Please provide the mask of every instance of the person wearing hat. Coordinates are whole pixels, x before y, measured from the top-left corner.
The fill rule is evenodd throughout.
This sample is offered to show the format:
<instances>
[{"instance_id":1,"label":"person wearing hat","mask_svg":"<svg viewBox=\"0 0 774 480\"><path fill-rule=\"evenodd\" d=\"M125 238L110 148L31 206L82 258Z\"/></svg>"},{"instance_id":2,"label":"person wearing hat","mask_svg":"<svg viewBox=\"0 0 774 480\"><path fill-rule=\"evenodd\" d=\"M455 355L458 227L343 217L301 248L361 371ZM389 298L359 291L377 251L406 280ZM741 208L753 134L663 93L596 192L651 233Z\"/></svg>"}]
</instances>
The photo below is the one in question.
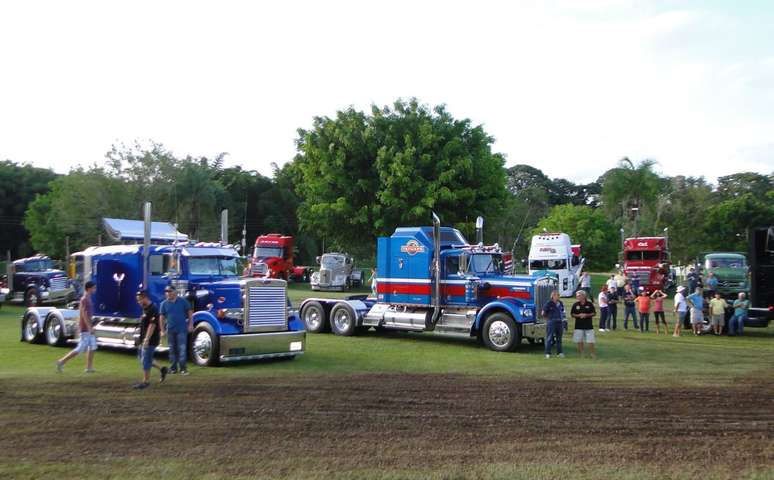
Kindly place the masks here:
<instances>
[{"instance_id":1,"label":"person wearing hat","mask_svg":"<svg viewBox=\"0 0 774 480\"><path fill-rule=\"evenodd\" d=\"M143 381L134 385L134 389L142 389L147 388L150 384L150 372L152 367L160 370L160 382L164 381L168 371L167 367L162 367L152 359L160 341L160 335L161 331L158 311L156 307L150 299L147 290L141 290L136 294L137 301L143 311L140 321L140 332L138 350L138 356L142 366L143 372Z\"/></svg>"},{"instance_id":2,"label":"person wearing hat","mask_svg":"<svg viewBox=\"0 0 774 480\"><path fill-rule=\"evenodd\" d=\"M176 289L171 286L165 287L166 300L162 302L160 310L161 327L162 331L166 328L169 351L170 373L176 374L187 375L188 373L186 366L187 354L188 333L193 331L192 309L188 301L184 298L178 297Z\"/></svg>"},{"instance_id":3,"label":"person wearing hat","mask_svg":"<svg viewBox=\"0 0 774 480\"><path fill-rule=\"evenodd\" d=\"M676 323L673 335L675 337L680 337L681 332L681 328L686 321L688 309L688 306L684 294L685 290L685 286L679 286L674 297L674 308L673 310L677 317Z\"/></svg>"}]
</instances>

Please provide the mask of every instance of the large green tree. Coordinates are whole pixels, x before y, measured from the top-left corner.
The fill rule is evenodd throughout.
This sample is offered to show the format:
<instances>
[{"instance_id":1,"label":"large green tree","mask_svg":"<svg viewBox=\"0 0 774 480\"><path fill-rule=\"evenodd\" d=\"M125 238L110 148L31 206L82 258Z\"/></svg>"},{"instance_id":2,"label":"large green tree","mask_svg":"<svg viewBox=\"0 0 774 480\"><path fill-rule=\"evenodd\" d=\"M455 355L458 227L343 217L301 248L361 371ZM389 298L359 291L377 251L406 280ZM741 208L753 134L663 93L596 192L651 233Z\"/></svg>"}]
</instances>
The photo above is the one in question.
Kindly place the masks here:
<instances>
[{"instance_id":1,"label":"large green tree","mask_svg":"<svg viewBox=\"0 0 774 480\"><path fill-rule=\"evenodd\" d=\"M493 140L480 126L474 126L468 119L456 120L441 105L431 109L414 99L408 101L397 100L392 107L372 108L369 114L351 108L338 112L334 118L316 117L310 130L300 130L297 142L298 153L293 162L297 182L294 189L302 200L297 213L303 230L326 240L329 245L372 256L375 236L389 234L398 225L428 225L431 211L437 212L445 224L454 224L471 234L476 216L497 216L506 197L503 155L491 151Z\"/></svg>"},{"instance_id":2,"label":"large green tree","mask_svg":"<svg viewBox=\"0 0 774 480\"><path fill-rule=\"evenodd\" d=\"M656 164L654 160L645 159L636 164L630 159L625 157L619 161L618 166L610 170L603 175L602 200L606 210L616 221L635 236L644 230L641 218L648 213L656 210L658 196L663 185L659 176L653 169Z\"/></svg>"},{"instance_id":3,"label":"large green tree","mask_svg":"<svg viewBox=\"0 0 774 480\"><path fill-rule=\"evenodd\" d=\"M546 231L567 233L573 242L581 244L583 254L586 258L586 268L595 271L609 271L613 266L616 260L619 246L618 236L615 226L609 222L601 210L586 206L566 204L553 207L548 216L540 220L531 234L536 235Z\"/></svg>"},{"instance_id":4,"label":"large green tree","mask_svg":"<svg viewBox=\"0 0 774 480\"><path fill-rule=\"evenodd\" d=\"M34 253L29 241L29 234L24 228L23 223L24 215L29 205L37 195L46 193L49 189L49 183L58 176L49 169L38 168L25 164L19 164L6 160L0 162L0 217L0 254L4 260L6 251L10 251L13 259Z\"/></svg>"}]
</instances>

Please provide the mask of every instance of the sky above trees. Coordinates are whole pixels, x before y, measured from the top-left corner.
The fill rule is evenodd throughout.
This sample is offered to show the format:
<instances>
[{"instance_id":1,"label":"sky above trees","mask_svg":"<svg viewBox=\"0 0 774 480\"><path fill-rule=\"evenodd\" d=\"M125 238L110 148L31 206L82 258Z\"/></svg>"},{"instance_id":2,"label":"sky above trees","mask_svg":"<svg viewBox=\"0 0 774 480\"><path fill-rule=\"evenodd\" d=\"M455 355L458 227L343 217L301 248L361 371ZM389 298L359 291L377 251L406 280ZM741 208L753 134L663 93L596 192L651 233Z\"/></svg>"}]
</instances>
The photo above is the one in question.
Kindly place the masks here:
<instances>
[{"instance_id":1,"label":"sky above trees","mask_svg":"<svg viewBox=\"0 0 774 480\"><path fill-rule=\"evenodd\" d=\"M315 116L330 115L351 105L362 110L414 97L430 105L445 104L454 118L469 118L494 137L493 151L506 155L506 166L529 163L549 175L587 184L623 158L653 158L661 174L716 177L739 171L771 172L774 165L774 49L770 36L774 4L764 1L733 2L682 0L639 2L623 0L488 2L354 2L162 2L34 1L2 3L0 10L3 74L0 78L0 157L66 172L72 166L100 163L112 144L148 140L161 142L177 154L214 157L225 151L224 164L271 174L271 163L284 164L294 156L298 128L310 129Z\"/></svg>"}]
</instances>

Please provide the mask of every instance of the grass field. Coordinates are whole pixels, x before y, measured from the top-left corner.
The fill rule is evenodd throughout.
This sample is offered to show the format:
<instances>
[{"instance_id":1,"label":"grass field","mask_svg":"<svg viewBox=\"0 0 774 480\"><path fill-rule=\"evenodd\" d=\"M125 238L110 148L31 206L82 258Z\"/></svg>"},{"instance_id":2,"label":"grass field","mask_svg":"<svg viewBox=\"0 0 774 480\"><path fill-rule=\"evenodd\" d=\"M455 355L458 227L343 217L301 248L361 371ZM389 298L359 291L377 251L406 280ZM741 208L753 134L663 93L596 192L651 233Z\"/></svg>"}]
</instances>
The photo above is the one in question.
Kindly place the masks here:
<instances>
[{"instance_id":1,"label":"grass field","mask_svg":"<svg viewBox=\"0 0 774 480\"><path fill-rule=\"evenodd\" d=\"M60 376L54 373L53 362L67 350L18 342L21 308L4 306L0 311L0 478L18 478L590 478L774 478L774 329L747 329L745 337L684 336L680 338L628 330L598 335L599 359L577 358L566 335L567 359L544 359L539 347L526 345L516 353L500 354L486 350L471 339L424 334L370 332L350 338L310 334L306 354L292 361L263 361L209 369L192 368L190 377L174 377L141 393L129 388L140 374L135 356L128 352L99 350L96 357L97 374L84 375L82 359L74 359ZM292 285L290 295L295 304L311 294L304 285Z\"/></svg>"}]
</instances>

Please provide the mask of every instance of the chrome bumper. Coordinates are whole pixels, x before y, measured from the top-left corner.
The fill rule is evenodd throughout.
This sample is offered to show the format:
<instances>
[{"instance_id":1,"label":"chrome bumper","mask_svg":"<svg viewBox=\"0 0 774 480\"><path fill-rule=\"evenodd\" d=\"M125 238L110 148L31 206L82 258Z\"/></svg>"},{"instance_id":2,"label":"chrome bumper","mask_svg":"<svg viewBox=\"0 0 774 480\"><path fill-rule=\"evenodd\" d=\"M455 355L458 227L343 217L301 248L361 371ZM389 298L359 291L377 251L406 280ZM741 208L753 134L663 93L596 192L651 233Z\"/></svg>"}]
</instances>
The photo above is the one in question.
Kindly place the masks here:
<instances>
[{"instance_id":1,"label":"chrome bumper","mask_svg":"<svg viewBox=\"0 0 774 480\"><path fill-rule=\"evenodd\" d=\"M522 323L522 337L527 338L538 339L545 338L546 334L546 323Z\"/></svg>"},{"instance_id":2,"label":"chrome bumper","mask_svg":"<svg viewBox=\"0 0 774 480\"><path fill-rule=\"evenodd\" d=\"M68 288L66 289L53 291L49 290L50 291L41 292L41 298L42 302L47 303L53 303L61 301L66 301L72 298L75 292L73 288Z\"/></svg>"},{"instance_id":3,"label":"chrome bumper","mask_svg":"<svg viewBox=\"0 0 774 480\"><path fill-rule=\"evenodd\" d=\"M252 334L224 335L219 338L220 346L220 352L219 361L224 362L269 358L288 357L303 354L305 350L305 331L295 331L291 332L261 333Z\"/></svg>"}]
</instances>

